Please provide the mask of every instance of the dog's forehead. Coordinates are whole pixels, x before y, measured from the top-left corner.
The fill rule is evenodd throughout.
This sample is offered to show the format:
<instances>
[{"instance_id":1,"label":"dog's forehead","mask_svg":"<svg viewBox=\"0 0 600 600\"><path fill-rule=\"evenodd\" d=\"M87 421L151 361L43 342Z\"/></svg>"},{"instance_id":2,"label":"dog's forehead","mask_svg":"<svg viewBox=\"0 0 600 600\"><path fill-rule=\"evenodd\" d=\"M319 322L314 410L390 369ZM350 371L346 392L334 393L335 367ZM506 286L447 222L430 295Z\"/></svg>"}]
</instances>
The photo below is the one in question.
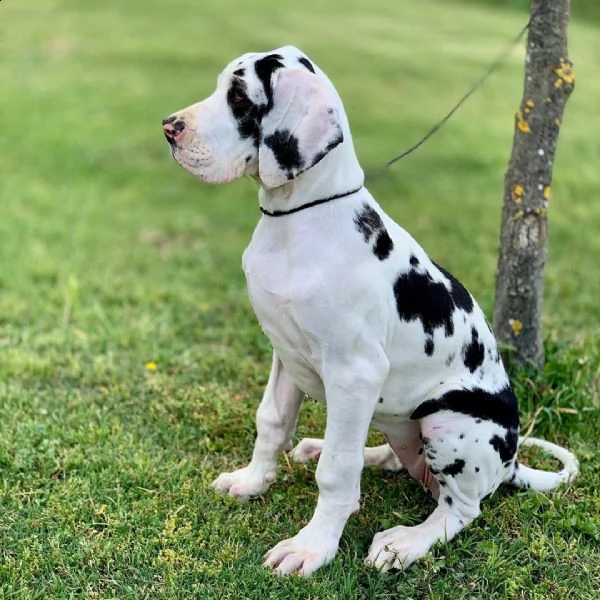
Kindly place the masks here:
<instances>
[{"instance_id":1,"label":"dog's forehead","mask_svg":"<svg viewBox=\"0 0 600 600\"><path fill-rule=\"evenodd\" d=\"M260 74L261 66L266 65L284 67L295 68L304 67L314 73L315 69L312 62L308 58L305 53L293 46L285 46L271 51L263 52L252 52L246 53L230 62L223 70L219 76L218 82L230 81L234 76L243 78L247 80L255 76Z\"/></svg>"}]
</instances>

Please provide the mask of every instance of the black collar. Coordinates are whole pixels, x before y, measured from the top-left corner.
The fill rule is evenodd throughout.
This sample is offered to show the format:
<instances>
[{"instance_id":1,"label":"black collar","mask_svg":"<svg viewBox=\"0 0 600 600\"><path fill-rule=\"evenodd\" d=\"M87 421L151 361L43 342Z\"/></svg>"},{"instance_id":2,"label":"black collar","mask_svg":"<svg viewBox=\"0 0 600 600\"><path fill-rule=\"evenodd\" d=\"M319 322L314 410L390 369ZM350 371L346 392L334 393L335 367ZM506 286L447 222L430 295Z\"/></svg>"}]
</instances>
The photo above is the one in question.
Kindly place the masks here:
<instances>
[{"instance_id":1,"label":"black collar","mask_svg":"<svg viewBox=\"0 0 600 600\"><path fill-rule=\"evenodd\" d=\"M321 199L316 200L296 207L286 211L279 210L269 211L260 206L260 211L267 216L276 217L288 215L314 206L326 203L330 201L351 195L361 190L363 186L363 184L357 188L347 192L334 195Z\"/></svg>"}]
</instances>

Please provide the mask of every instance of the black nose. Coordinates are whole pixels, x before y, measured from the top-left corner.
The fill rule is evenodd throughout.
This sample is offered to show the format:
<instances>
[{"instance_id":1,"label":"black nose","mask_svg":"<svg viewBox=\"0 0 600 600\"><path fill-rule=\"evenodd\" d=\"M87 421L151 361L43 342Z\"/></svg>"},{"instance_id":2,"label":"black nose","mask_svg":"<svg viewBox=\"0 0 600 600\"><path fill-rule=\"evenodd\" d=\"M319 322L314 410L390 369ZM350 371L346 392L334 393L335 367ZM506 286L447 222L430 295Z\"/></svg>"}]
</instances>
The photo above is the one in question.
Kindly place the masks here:
<instances>
[{"instance_id":1,"label":"black nose","mask_svg":"<svg viewBox=\"0 0 600 600\"><path fill-rule=\"evenodd\" d=\"M174 122L172 126L175 133L176 134L177 134L184 130L186 126L185 125L184 121L180 120L178 120Z\"/></svg>"},{"instance_id":2,"label":"black nose","mask_svg":"<svg viewBox=\"0 0 600 600\"><path fill-rule=\"evenodd\" d=\"M165 135L167 139L170 143L174 142L175 138L186 128L184 121L180 120L176 120L177 116L173 116L168 118L163 121L163 130Z\"/></svg>"}]
</instances>

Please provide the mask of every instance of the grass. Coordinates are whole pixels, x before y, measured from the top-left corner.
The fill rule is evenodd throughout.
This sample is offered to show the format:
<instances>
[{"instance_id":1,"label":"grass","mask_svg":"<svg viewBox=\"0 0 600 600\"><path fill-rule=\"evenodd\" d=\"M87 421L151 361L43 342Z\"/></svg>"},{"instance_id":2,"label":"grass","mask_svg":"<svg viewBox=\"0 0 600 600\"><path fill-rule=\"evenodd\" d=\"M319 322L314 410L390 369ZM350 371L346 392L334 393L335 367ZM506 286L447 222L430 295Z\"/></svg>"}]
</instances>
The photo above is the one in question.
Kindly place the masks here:
<instances>
[{"instance_id":1,"label":"grass","mask_svg":"<svg viewBox=\"0 0 600 600\"><path fill-rule=\"evenodd\" d=\"M0 254L0 597L8 599L53 598L377 598L595 598L600 588L599 403L600 361L597 260L600 244L598 113L600 41L597 23L574 19L569 41L578 76L577 88L567 107L556 163L544 316L548 358L544 374L515 374L525 430L570 446L581 458L582 474L573 486L547 495L503 490L486 502L482 517L449 545L440 546L405 574L380 575L361 564L374 532L393 525L417 523L433 509L430 500L403 475L368 471L363 477L363 510L348 524L337 560L310 579L275 578L260 567L262 553L309 519L317 495L313 468L281 463L281 478L265 498L245 505L215 495L208 484L220 471L241 465L249 458L254 435L253 414L267 376L270 351L248 304L239 258L257 219L255 188L246 180L224 187L205 187L175 167L160 133L161 118L209 93L223 64L244 51L294 43L307 51L332 77L346 102L363 165L372 169L410 144L448 109L522 25L524 13L489 5L432 2L307 1L287 7L263 0L200 4L187 0L145 4L139 0L24 0L0 6L0 179L1 185ZM518 53L427 145L370 186L376 197L438 260L462 279L491 314L502 184L522 82L522 55ZM302 412L297 438L323 432L324 407L309 402ZM554 469L542 456L528 455L528 460Z\"/></svg>"}]
</instances>

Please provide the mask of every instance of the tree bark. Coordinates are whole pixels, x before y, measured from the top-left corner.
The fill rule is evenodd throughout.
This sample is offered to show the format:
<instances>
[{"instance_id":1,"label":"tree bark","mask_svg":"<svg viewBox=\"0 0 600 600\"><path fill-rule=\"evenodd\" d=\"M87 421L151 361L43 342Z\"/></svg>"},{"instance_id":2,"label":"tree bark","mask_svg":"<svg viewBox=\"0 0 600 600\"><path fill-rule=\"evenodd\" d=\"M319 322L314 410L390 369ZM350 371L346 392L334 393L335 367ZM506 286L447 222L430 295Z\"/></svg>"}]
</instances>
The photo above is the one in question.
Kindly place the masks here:
<instances>
[{"instance_id":1,"label":"tree bark","mask_svg":"<svg viewBox=\"0 0 600 600\"><path fill-rule=\"evenodd\" d=\"M523 100L516 115L512 152L505 176L504 198L501 225L500 248L496 278L496 296L494 314L494 328L500 342L512 348L504 357L518 367L529 363L541 369L544 362L544 353L541 326L543 286L543 274L547 253L547 211L551 195L552 170L563 111L574 86L573 66L567 56L567 31L570 9L570 0L532 0L531 9L534 16L528 32Z\"/></svg>"}]
</instances>

